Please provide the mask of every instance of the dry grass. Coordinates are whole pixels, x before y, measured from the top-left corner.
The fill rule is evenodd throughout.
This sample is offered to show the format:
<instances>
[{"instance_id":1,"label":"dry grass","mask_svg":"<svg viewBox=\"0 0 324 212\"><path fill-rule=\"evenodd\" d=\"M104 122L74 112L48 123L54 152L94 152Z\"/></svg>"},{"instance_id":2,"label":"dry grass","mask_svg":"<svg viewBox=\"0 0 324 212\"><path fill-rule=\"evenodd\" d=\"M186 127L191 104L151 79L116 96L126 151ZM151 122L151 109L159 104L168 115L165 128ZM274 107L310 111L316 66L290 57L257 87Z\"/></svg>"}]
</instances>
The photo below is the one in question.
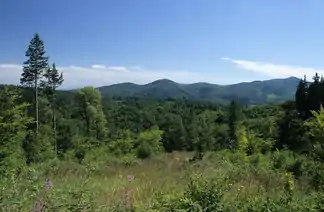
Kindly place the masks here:
<instances>
[{"instance_id":1,"label":"dry grass","mask_svg":"<svg viewBox=\"0 0 324 212\"><path fill-rule=\"evenodd\" d=\"M125 191L125 187L127 182L126 178L129 174L134 175L135 179L130 184L130 188L132 192L133 199L136 205L143 206L148 205L160 194L181 194L185 189L188 182L188 178L192 172L197 171L201 173L208 178L224 178L228 177L233 186L227 194L230 197L237 194L239 189L242 195L247 196L255 195L255 193L264 192L265 188L270 192L275 193L282 189L283 185L283 180L282 175L274 176L268 176L265 174L249 173L241 168L228 167L229 164L225 164L220 161L204 161L194 165L190 165L187 161L192 155L191 153L176 152L176 153L162 155L157 158L141 162L135 165L128 167L122 166L115 164L105 167L99 175L91 174L89 177L84 170L69 166L65 167L61 167L58 171L59 177L55 177L53 182L56 188L60 188L64 189L65 185L69 185L71 187L81 185L87 181L83 188L98 192L97 204L116 204L124 199Z\"/></svg>"},{"instance_id":2,"label":"dry grass","mask_svg":"<svg viewBox=\"0 0 324 212\"><path fill-rule=\"evenodd\" d=\"M117 165L107 166L99 176L94 174L89 176L84 172L68 170L58 170L59 177L55 177L53 183L57 189L66 185L80 185L83 181L87 180L87 185L89 189L97 191L99 193L97 201L99 205L106 204L115 204L124 199L125 191L125 187L127 183L127 175L133 175L134 179L129 186L132 191L132 195L135 203L140 206L150 204L157 194L164 193L179 193L183 192L186 185L186 182L189 171L185 165L187 158L191 157L191 153L175 153L171 154L165 154L151 160L141 162L135 165L128 167ZM61 167L64 169L68 169L68 167ZM59 173L65 173L63 175Z\"/></svg>"}]
</instances>

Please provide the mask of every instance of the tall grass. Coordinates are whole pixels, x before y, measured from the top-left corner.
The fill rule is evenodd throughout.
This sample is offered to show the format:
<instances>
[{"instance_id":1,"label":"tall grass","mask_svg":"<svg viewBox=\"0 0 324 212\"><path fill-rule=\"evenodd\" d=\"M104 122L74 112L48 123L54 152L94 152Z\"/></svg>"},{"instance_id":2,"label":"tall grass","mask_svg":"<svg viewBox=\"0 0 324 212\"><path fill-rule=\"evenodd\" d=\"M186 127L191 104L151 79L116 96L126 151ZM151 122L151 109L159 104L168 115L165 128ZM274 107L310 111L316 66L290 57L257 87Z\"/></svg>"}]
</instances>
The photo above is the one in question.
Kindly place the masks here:
<instances>
[{"instance_id":1,"label":"tall grass","mask_svg":"<svg viewBox=\"0 0 324 212\"><path fill-rule=\"evenodd\" d=\"M292 172L297 170L288 171L297 160L291 154L282 152L282 164L277 166L279 159L274 154L249 156L239 153L230 153L225 151L216 153L208 153L202 161L190 163L191 153L177 152L170 154L164 154L148 160L138 160L134 158L122 159L112 159L108 158L88 163L81 164L71 161L52 161L48 163L35 165L22 170L20 175L0 180L0 211L31 211L35 206L37 202L42 204L46 211L151 211L214 211L261 211L265 208L272 208L272 211L318 211L322 200L320 193L315 190L311 183L313 179L306 169L300 171L298 179ZM47 178L51 185L44 189L44 183ZM126 179L130 174L134 179Z\"/></svg>"}]
</instances>

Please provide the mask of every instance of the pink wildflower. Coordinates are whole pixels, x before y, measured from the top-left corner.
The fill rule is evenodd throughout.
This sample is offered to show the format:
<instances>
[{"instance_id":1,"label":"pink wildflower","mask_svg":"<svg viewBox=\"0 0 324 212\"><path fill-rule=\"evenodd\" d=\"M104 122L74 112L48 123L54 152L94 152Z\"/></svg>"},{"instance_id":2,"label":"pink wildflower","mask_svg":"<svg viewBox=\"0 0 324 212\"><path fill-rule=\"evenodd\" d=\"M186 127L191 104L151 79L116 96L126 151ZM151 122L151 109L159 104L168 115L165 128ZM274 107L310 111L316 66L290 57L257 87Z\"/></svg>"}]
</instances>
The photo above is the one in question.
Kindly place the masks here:
<instances>
[{"instance_id":1,"label":"pink wildflower","mask_svg":"<svg viewBox=\"0 0 324 212\"><path fill-rule=\"evenodd\" d=\"M128 182L130 182L134 180L134 176L132 175L128 175L127 178Z\"/></svg>"},{"instance_id":2,"label":"pink wildflower","mask_svg":"<svg viewBox=\"0 0 324 212\"><path fill-rule=\"evenodd\" d=\"M47 191L51 189L52 187L53 186L51 181L50 178L46 178L44 185L44 189Z\"/></svg>"}]
</instances>

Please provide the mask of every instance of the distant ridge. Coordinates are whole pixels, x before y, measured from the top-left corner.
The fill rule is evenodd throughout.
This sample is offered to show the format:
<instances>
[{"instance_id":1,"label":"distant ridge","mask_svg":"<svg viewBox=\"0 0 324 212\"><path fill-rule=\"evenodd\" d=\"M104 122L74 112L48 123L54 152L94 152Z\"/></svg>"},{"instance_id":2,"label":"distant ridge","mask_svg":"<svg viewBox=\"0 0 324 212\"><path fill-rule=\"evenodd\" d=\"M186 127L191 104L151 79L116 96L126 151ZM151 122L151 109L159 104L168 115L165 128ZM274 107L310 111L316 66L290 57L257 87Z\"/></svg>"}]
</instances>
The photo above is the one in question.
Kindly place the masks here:
<instances>
[{"instance_id":1,"label":"distant ridge","mask_svg":"<svg viewBox=\"0 0 324 212\"><path fill-rule=\"evenodd\" d=\"M272 102L280 102L293 99L299 80L296 76L283 79L275 79L260 81L244 82L228 85L220 85L201 82L202 83L183 84L177 83L168 79L160 79L144 85L140 85L133 83L123 83L106 86L98 87L103 96L141 97L160 99L174 99L183 98L191 100L199 100L214 101L226 103L233 99L249 105L254 104L262 104Z\"/></svg>"}]
</instances>

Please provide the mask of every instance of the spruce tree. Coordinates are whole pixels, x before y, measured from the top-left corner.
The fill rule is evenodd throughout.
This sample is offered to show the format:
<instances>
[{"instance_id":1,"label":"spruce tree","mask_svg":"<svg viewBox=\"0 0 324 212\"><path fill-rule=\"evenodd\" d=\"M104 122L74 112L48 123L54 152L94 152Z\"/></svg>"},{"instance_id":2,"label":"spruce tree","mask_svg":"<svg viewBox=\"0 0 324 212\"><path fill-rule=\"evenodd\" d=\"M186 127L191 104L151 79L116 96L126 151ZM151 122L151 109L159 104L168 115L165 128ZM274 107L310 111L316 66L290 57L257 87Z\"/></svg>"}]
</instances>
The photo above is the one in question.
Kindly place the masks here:
<instances>
[{"instance_id":1,"label":"spruce tree","mask_svg":"<svg viewBox=\"0 0 324 212\"><path fill-rule=\"evenodd\" d=\"M36 135L38 134L39 126L39 110L38 105L39 107L38 96L39 80L42 76L44 71L48 66L48 57L44 55L46 54L44 44L43 42L37 33L36 33L30 42L29 46L26 52L26 57L29 57L28 58L24 63L23 71L21 79L20 78L21 85L28 87L30 87L34 89L35 96L34 103L35 107L36 129Z\"/></svg>"},{"instance_id":2,"label":"spruce tree","mask_svg":"<svg viewBox=\"0 0 324 212\"><path fill-rule=\"evenodd\" d=\"M57 68L56 70L55 62L50 69L49 67L45 72L44 75L44 79L41 83L42 88L43 87L46 94L48 98L51 103L52 113L52 120L53 134L54 144L55 154L57 154L57 148L56 129L56 116L55 112L56 106L56 93L55 95L56 90L63 82L64 81L62 72L60 74Z\"/></svg>"},{"instance_id":3,"label":"spruce tree","mask_svg":"<svg viewBox=\"0 0 324 212\"><path fill-rule=\"evenodd\" d=\"M229 135L230 141L229 148L236 148L238 144L237 131L237 123L239 118L238 115L238 108L237 103L233 100L232 100L229 106Z\"/></svg>"},{"instance_id":4,"label":"spruce tree","mask_svg":"<svg viewBox=\"0 0 324 212\"><path fill-rule=\"evenodd\" d=\"M307 83L306 76L304 76L304 79L301 79L297 87L296 93L295 94L295 98L296 106L301 118L305 119L309 116L307 116L308 112L308 107L307 103L308 99L308 87Z\"/></svg>"}]
</instances>

